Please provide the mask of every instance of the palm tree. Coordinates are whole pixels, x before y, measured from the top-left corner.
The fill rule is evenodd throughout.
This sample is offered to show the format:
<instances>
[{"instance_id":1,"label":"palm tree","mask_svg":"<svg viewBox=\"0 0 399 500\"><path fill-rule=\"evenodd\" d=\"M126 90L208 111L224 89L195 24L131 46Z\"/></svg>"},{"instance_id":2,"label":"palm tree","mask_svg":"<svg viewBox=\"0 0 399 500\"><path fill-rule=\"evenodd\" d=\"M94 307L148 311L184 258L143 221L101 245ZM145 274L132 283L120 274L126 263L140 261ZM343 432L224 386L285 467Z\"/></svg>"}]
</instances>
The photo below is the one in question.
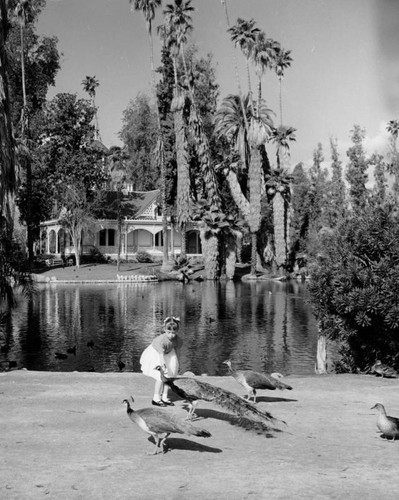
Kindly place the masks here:
<instances>
[{"instance_id":1,"label":"palm tree","mask_svg":"<svg viewBox=\"0 0 399 500\"><path fill-rule=\"evenodd\" d=\"M98 116L97 112L97 108L95 104L96 88L99 87L99 83L95 76L86 76L86 78L82 81L82 85L85 92L87 92L92 101L92 104L95 109L95 140L101 140L99 130Z\"/></svg>"},{"instance_id":2,"label":"palm tree","mask_svg":"<svg viewBox=\"0 0 399 500\"><path fill-rule=\"evenodd\" d=\"M8 79L6 69L6 40L8 29L8 18L5 0L0 0L0 93L0 135L1 139L0 150L0 226L3 227L3 224L12 225L13 219L13 212L12 208L13 204L11 200L16 188L16 172L15 145L12 130L9 96L8 95Z\"/></svg>"},{"instance_id":3,"label":"palm tree","mask_svg":"<svg viewBox=\"0 0 399 500\"><path fill-rule=\"evenodd\" d=\"M152 24L155 17L156 9L162 5L162 0L129 0L132 6L135 11L141 11L146 22L150 51L151 83L153 96L155 104L158 129L158 136L156 154L161 176L162 217L163 249L163 256L162 271L166 271L171 270L172 266L169 262L168 245L167 211L166 206L166 179L164 155L164 143L160 116L158 99L156 91L154 58L153 49Z\"/></svg>"},{"instance_id":4,"label":"palm tree","mask_svg":"<svg viewBox=\"0 0 399 500\"><path fill-rule=\"evenodd\" d=\"M117 199L116 208L117 216L118 238L117 266L117 270L120 271L120 260L122 241L122 189L127 176L125 161L128 157L124 150L117 146L112 146L109 151L113 183L117 192Z\"/></svg>"},{"instance_id":5,"label":"palm tree","mask_svg":"<svg viewBox=\"0 0 399 500\"><path fill-rule=\"evenodd\" d=\"M26 23L35 12L35 8L31 1L27 0L19 0L15 7L14 12L18 19L20 27L21 61L21 71L23 103L22 102L21 119L20 142L19 153L20 161L26 171L27 202L28 206L26 222L27 242L29 265L31 266L33 262L33 230L31 218L32 186L32 169L30 151L27 143L27 139L26 135L28 130L28 106L26 90L25 59L25 31Z\"/></svg>"},{"instance_id":6,"label":"palm tree","mask_svg":"<svg viewBox=\"0 0 399 500\"><path fill-rule=\"evenodd\" d=\"M290 142L296 141L295 133L296 129L292 127L280 126L272 130L272 140L276 146L276 150L277 164L278 168L288 168Z\"/></svg>"},{"instance_id":7,"label":"palm tree","mask_svg":"<svg viewBox=\"0 0 399 500\"><path fill-rule=\"evenodd\" d=\"M289 226L288 228L288 210L290 198L290 183L292 179L288 173L289 153L289 143L296 140L295 135L296 128L280 126L272 131L272 140L276 145L277 167L271 174L267 181L267 190L269 197L272 197L273 203L273 217L275 260L278 267L285 264L287 259Z\"/></svg>"},{"instance_id":8,"label":"palm tree","mask_svg":"<svg viewBox=\"0 0 399 500\"><path fill-rule=\"evenodd\" d=\"M274 40L266 37L265 32L259 31L256 36L255 40L251 47L251 50L249 55L255 66L256 73L258 78L258 100L260 100L262 96L262 86L261 84L262 78L267 69L271 69L275 66L276 55L278 52L280 44Z\"/></svg>"},{"instance_id":9,"label":"palm tree","mask_svg":"<svg viewBox=\"0 0 399 500\"><path fill-rule=\"evenodd\" d=\"M19 253L15 247L13 240L14 201L13 199L16 187L16 164L15 143L13 135L8 87L6 40L9 28L7 5L5 0L0 0L0 138L0 261L0 325L5 321L11 308L16 305L14 291L19 287L25 292L29 292L30 277L23 270L23 263L19 257Z\"/></svg>"},{"instance_id":10,"label":"palm tree","mask_svg":"<svg viewBox=\"0 0 399 500\"><path fill-rule=\"evenodd\" d=\"M253 46L260 31L258 28L255 28L255 21L252 19L248 21L238 17L236 24L228 29L229 34L230 32L231 40L235 46L240 48L244 55L246 60L247 75L248 83L248 90L250 98L250 103L252 107L252 90L251 85L249 65L250 57Z\"/></svg>"},{"instance_id":11,"label":"palm tree","mask_svg":"<svg viewBox=\"0 0 399 500\"><path fill-rule=\"evenodd\" d=\"M275 64L275 71L279 80L279 94L280 116L280 125L281 127L283 122L282 101L282 82L286 68L290 67L292 61L291 54L291 50L285 50L281 47L276 51Z\"/></svg>"},{"instance_id":12,"label":"palm tree","mask_svg":"<svg viewBox=\"0 0 399 500\"><path fill-rule=\"evenodd\" d=\"M290 185L292 178L285 169L277 168L269 175L266 183L268 196L273 198L273 217L274 239L274 258L278 268L287 262L288 246L288 208L290 200Z\"/></svg>"},{"instance_id":13,"label":"palm tree","mask_svg":"<svg viewBox=\"0 0 399 500\"><path fill-rule=\"evenodd\" d=\"M180 255L183 260L186 256L186 227L190 214L190 184L189 165L187 155L187 148L183 115L183 111L186 103L186 97L185 92L180 84L178 72L178 58L180 54L184 58L184 47L187 40L188 36L192 30L192 24L191 13L194 9L191 5L191 0L175 0L173 4L168 4L164 11L165 23L163 32L166 44L170 51L173 62L174 72L174 96L172 102L172 111L174 114L174 123L176 142L177 182L177 219L181 234L181 251Z\"/></svg>"},{"instance_id":14,"label":"palm tree","mask_svg":"<svg viewBox=\"0 0 399 500\"><path fill-rule=\"evenodd\" d=\"M238 183L230 184L232 194L243 215L248 222L252 238L251 274L256 275L257 259L257 233L260 225L261 213L262 166L261 157L259 148L264 144L271 133L273 124L271 116L272 112L262 99L256 106L254 104L250 105L250 96L244 101L246 120L250 127L246 131L244 116L241 111L240 98L230 94L223 102L216 115L215 123L217 136L226 138L230 143L232 147L240 156L242 164L248 169L249 187L249 194L237 191ZM228 179L234 181L234 177L230 171ZM248 201L243 203L243 196Z\"/></svg>"}]
</instances>

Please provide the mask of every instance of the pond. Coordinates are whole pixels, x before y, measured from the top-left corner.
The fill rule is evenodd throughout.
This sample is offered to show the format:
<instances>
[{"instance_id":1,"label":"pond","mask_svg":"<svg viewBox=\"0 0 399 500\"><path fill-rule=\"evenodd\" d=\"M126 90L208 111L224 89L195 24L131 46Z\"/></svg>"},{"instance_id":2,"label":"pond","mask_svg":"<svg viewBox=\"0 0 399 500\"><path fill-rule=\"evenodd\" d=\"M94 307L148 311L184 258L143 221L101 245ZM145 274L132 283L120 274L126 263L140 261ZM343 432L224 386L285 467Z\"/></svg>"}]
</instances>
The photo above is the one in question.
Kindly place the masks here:
<instances>
[{"instance_id":1,"label":"pond","mask_svg":"<svg viewBox=\"0 0 399 500\"><path fill-rule=\"evenodd\" d=\"M169 281L157 283L61 284L50 283L39 285L37 292L32 299L20 299L19 307L14 311L1 341L0 365L3 371L12 367L46 371L81 371L118 372L120 360L125 364L124 371L140 372L139 358L143 350L161 330L164 318L171 315L181 318L181 334L184 340L181 356L181 372L189 370L196 374L226 375L226 366L222 362L229 358L237 368L253 369L259 371L301 375L314 374L317 339L316 323L308 303L306 284L295 282L262 281L254 282L191 282L187 284Z\"/></svg>"}]
</instances>

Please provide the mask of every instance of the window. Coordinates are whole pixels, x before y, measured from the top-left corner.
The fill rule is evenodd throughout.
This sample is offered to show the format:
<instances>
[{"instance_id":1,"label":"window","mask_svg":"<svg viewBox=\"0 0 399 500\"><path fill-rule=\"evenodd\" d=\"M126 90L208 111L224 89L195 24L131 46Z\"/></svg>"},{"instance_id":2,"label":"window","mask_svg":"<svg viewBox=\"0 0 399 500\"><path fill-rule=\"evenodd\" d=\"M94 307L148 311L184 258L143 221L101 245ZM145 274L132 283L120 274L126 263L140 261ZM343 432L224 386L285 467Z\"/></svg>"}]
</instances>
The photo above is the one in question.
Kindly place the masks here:
<instances>
[{"instance_id":1,"label":"window","mask_svg":"<svg viewBox=\"0 0 399 500\"><path fill-rule=\"evenodd\" d=\"M99 238L99 245L102 246L106 246L106 231L107 230L103 229L100 231Z\"/></svg>"},{"instance_id":2,"label":"window","mask_svg":"<svg viewBox=\"0 0 399 500\"><path fill-rule=\"evenodd\" d=\"M162 231L155 234L155 246L157 247L159 247L163 246L163 231Z\"/></svg>"},{"instance_id":3,"label":"window","mask_svg":"<svg viewBox=\"0 0 399 500\"><path fill-rule=\"evenodd\" d=\"M108 229L108 246L114 246L115 244L115 230L113 229Z\"/></svg>"},{"instance_id":4,"label":"window","mask_svg":"<svg viewBox=\"0 0 399 500\"><path fill-rule=\"evenodd\" d=\"M102 246L114 246L115 244L115 230L113 229L104 229L100 231L99 236L99 245Z\"/></svg>"}]
</instances>

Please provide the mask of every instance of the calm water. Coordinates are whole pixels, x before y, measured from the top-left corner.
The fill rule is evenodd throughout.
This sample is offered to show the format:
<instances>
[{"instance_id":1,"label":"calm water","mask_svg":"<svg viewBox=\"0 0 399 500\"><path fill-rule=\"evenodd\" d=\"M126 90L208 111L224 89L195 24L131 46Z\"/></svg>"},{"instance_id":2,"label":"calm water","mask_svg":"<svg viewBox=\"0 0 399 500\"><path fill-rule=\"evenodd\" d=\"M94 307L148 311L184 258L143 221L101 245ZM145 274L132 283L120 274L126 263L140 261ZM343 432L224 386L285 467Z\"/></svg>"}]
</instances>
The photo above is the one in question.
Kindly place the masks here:
<instances>
[{"instance_id":1,"label":"calm water","mask_svg":"<svg viewBox=\"0 0 399 500\"><path fill-rule=\"evenodd\" d=\"M184 284L178 282L109 284L93 285L49 284L41 285L32 300L22 299L1 342L0 367L8 370L10 360L17 362L18 368L25 367L30 370L59 371L96 371L100 372L119 371L118 360L126 364L125 371L140 371L139 359L142 352L160 330L165 316L174 315L181 317L181 334L184 339L181 362L182 371L190 370L196 374L226 375L226 367L221 363L229 357L237 367L269 372L276 371L286 374L306 375L314 372L317 337L316 325L307 301L306 285L301 283L259 282L248 283L240 282L215 283L206 281ZM55 352L65 353L76 345L76 354L67 354L67 359L56 359ZM94 343L93 347L86 346L89 341Z\"/></svg>"}]
</instances>

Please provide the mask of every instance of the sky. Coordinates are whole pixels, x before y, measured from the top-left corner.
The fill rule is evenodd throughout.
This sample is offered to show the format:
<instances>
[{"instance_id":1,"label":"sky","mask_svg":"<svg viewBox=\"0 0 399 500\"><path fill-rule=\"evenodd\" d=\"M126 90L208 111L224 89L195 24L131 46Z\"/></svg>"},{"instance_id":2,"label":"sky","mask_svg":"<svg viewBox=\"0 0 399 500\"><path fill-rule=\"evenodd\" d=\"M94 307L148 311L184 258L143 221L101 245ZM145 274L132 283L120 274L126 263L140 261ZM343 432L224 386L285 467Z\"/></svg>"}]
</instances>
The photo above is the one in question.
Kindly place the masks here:
<instances>
[{"instance_id":1,"label":"sky","mask_svg":"<svg viewBox=\"0 0 399 500\"><path fill-rule=\"evenodd\" d=\"M350 133L356 123L366 130L365 146L368 152L385 151L388 135L385 129L389 120L399 119L399 0L227 0L230 23L234 24L238 17L256 20L256 26L291 52L293 60L283 79L283 111L284 125L295 127L297 141L291 145L291 162L293 166L299 162L310 163L318 143L322 143L326 162L330 159L330 138L337 140L342 162L346 163L346 151L351 144ZM50 87L48 99L60 92L77 93L79 97L88 98L81 84L86 75L95 76L99 83L96 93L101 140L106 146L121 145L118 135L122 127L123 112L140 92L151 96L149 50L145 21L141 13L132 11L128 0L47 0L47 5L38 19L37 30L40 35L54 35L59 39L58 47L61 54L61 68L57 76L55 87ZM220 0L191 0L194 8L192 41L197 44L200 55L213 54L217 81L220 86L220 101L229 94L237 92L233 57L234 49L227 32L223 5ZM269 107L276 112L275 125L279 124L279 86L276 74L270 73L263 82L263 95ZM247 89L244 56L237 50L241 88ZM160 64L160 40L154 33L154 53L156 66ZM154 20L154 28L162 23L161 9ZM163 1L163 8L172 1Z\"/></svg>"}]
</instances>

